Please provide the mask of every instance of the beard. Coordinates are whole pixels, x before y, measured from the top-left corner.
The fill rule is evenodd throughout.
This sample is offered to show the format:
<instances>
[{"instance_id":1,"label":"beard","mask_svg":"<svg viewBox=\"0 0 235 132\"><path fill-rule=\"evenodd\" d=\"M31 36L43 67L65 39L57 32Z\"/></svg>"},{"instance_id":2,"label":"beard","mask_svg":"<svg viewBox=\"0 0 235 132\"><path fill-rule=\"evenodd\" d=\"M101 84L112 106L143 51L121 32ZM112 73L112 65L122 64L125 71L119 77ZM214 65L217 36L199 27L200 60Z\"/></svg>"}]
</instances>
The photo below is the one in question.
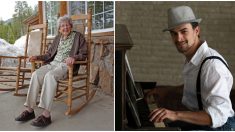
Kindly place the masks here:
<instances>
[{"instance_id":1,"label":"beard","mask_svg":"<svg viewBox=\"0 0 235 132\"><path fill-rule=\"evenodd\" d=\"M188 42L186 39L185 41L177 42L175 42L176 47L178 51L178 52L183 53L187 51L188 49L188 47L190 47Z\"/></svg>"}]
</instances>

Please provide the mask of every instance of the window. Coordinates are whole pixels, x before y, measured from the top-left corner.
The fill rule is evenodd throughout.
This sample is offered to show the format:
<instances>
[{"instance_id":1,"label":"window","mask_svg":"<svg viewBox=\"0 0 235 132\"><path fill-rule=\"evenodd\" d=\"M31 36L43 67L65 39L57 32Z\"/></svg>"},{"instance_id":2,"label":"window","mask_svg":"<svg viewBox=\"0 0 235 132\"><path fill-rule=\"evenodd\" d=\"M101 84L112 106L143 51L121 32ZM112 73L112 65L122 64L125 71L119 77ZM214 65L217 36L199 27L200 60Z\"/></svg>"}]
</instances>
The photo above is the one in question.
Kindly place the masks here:
<instances>
[{"instance_id":1,"label":"window","mask_svg":"<svg viewBox=\"0 0 235 132\"><path fill-rule=\"evenodd\" d=\"M57 22L59 10L59 5L60 3L56 1L45 1L44 4L45 2L44 7L44 11L46 19L48 22L48 36L53 36L57 34Z\"/></svg>"},{"instance_id":2,"label":"window","mask_svg":"<svg viewBox=\"0 0 235 132\"><path fill-rule=\"evenodd\" d=\"M93 23L92 28L92 32L101 32L112 31L114 30L113 25L114 27L114 1L69 1L67 2L68 10L68 14L70 15L79 14L81 13L86 14L88 9L91 8L92 8L92 19ZM57 33L57 26L56 28L57 23L56 23L59 16L60 2L58 1L45 1L43 3L45 4L43 5L44 11L44 20L45 18L48 22L48 36L55 36Z\"/></svg>"},{"instance_id":3,"label":"window","mask_svg":"<svg viewBox=\"0 0 235 132\"><path fill-rule=\"evenodd\" d=\"M70 9L69 13L72 15L77 14L82 14L80 13L85 14L86 12L86 7L85 9L86 5L86 2L84 1L73 1L69 2L69 9Z\"/></svg>"},{"instance_id":4,"label":"window","mask_svg":"<svg viewBox=\"0 0 235 132\"><path fill-rule=\"evenodd\" d=\"M82 1L83 2L77 1L73 1L69 2L69 11L70 15L72 15L82 13L86 13L88 9L88 8L92 8L92 19L93 23L92 30L94 32L98 32L113 31L114 21L114 2L112 1L86 1L88 2Z\"/></svg>"}]
</instances>

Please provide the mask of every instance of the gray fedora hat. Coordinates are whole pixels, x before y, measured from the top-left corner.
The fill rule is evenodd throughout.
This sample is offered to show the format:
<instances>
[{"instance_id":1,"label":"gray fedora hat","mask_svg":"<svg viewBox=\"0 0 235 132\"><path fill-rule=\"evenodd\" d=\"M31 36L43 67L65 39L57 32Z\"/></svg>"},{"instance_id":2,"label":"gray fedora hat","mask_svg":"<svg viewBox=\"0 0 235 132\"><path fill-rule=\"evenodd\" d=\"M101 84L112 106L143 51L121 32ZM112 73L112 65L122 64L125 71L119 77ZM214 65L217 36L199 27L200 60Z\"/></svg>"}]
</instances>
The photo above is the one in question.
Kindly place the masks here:
<instances>
[{"instance_id":1,"label":"gray fedora hat","mask_svg":"<svg viewBox=\"0 0 235 132\"><path fill-rule=\"evenodd\" d=\"M187 6L177 6L179 7L175 7L168 9L168 28L167 28L163 30L164 32L173 29L178 26L182 24L187 23L195 22L200 23L202 19L201 18L197 19L196 18L191 8Z\"/></svg>"}]
</instances>

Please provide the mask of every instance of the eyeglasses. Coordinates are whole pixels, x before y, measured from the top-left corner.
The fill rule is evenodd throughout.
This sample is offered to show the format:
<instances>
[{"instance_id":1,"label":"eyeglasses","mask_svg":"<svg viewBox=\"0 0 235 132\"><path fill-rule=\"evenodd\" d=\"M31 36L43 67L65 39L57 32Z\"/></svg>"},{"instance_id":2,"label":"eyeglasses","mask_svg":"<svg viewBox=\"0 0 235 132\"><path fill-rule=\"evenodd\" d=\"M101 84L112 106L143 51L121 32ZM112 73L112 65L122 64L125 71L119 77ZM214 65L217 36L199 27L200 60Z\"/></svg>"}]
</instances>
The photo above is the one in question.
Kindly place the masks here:
<instances>
[{"instance_id":1,"label":"eyeglasses","mask_svg":"<svg viewBox=\"0 0 235 132\"><path fill-rule=\"evenodd\" d=\"M60 28L64 28L71 27L71 25L66 23L67 24L63 24L63 22L60 26Z\"/></svg>"}]
</instances>

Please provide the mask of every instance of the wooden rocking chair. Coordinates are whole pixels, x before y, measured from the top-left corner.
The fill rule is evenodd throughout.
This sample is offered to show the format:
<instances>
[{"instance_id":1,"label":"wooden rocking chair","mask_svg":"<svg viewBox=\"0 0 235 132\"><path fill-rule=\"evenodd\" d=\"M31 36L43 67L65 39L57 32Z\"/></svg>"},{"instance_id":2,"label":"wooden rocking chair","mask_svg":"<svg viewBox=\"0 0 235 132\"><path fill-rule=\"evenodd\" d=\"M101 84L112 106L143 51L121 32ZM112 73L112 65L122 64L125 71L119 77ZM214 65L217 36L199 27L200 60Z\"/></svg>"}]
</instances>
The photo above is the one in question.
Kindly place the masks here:
<instances>
[{"instance_id":1,"label":"wooden rocking chair","mask_svg":"<svg viewBox=\"0 0 235 132\"><path fill-rule=\"evenodd\" d=\"M45 24L32 25L28 25L27 33L26 38L26 42L25 47L24 56L15 56L17 57L9 56L0 56L0 59L15 59L18 63L19 64L15 67L0 67L0 72L1 70L0 76L6 80L1 80L0 83L7 85L7 88L0 88L0 91L15 91L14 95L27 95L25 94L19 94L18 91L19 90L27 87L30 84L25 84L25 80L29 80L30 78L29 74L27 78L26 73L31 73L31 68L29 65L27 68L27 59L29 56L36 55L40 55L44 53L45 49L44 47L45 47L47 32L47 23L43 23ZM16 83L15 85L11 84L15 82Z\"/></svg>"},{"instance_id":2,"label":"wooden rocking chair","mask_svg":"<svg viewBox=\"0 0 235 132\"><path fill-rule=\"evenodd\" d=\"M80 71L83 65L85 69L82 73L80 72L76 75L73 75L73 66L68 66L68 78L64 80L60 80L58 81L58 85L55 97L55 100L65 102L67 106L68 107L66 113L65 111L65 115L70 115L74 114L78 112L87 105L89 101L93 98L96 92L96 90L92 89L90 89L90 76L91 48L91 36L92 22L92 18L91 9L90 11L89 9L88 14L72 15L71 17L74 22L74 27L82 33L86 38L88 56L86 60L84 61L76 61L75 64L80 64L80 68L79 71ZM35 67L31 68L34 69L31 71L34 71ZM87 29L87 32L84 31ZM80 23L76 22L80 21ZM34 65L36 64L31 64Z\"/></svg>"}]
</instances>

